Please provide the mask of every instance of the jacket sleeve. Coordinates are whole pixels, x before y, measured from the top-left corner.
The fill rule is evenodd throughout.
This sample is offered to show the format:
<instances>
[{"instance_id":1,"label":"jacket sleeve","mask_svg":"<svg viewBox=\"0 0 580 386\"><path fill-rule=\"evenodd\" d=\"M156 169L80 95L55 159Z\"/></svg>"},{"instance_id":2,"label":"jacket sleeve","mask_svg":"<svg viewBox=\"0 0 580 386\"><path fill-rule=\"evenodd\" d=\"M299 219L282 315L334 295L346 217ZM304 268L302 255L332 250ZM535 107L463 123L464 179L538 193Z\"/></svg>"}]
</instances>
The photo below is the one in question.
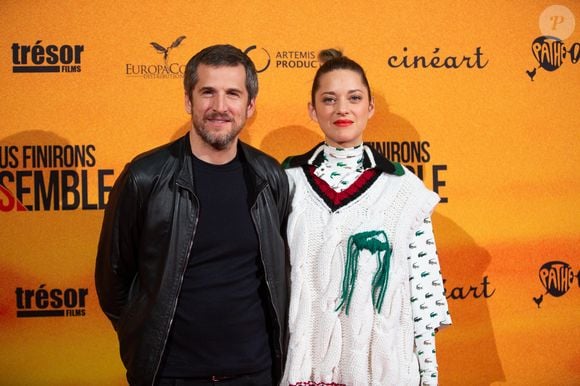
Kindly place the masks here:
<instances>
[{"instance_id":1,"label":"jacket sleeve","mask_svg":"<svg viewBox=\"0 0 580 386\"><path fill-rule=\"evenodd\" d=\"M131 287L137 278L137 262L139 239L139 222L140 204L138 187L136 181L129 168L125 168L115 183L110 195L104 216L97 253L95 273L95 285L100 306L117 330L120 318L127 303Z\"/></svg>"}]
</instances>

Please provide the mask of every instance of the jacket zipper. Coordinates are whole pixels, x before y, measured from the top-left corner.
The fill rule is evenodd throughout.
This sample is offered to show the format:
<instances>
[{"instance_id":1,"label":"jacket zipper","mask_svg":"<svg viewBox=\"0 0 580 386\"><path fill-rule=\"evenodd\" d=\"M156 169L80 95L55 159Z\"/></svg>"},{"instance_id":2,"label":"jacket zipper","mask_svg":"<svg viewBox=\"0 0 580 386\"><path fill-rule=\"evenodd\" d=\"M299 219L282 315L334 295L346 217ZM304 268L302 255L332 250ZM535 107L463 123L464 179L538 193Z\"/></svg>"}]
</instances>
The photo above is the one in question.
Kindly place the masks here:
<instances>
[{"instance_id":1,"label":"jacket zipper","mask_svg":"<svg viewBox=\"0 0 580 386\"><path fill-rule=\"evenodd\" d=\"M154 386L155 382L161 363L171 328L175 315L179 294L181 290L185 273L187 268L188 263L191 249L193 245L194 238L199 218L199 201L195 194L187 189L191 193L195 201L197 208L193 229L189 245L187 250L185 264L182 272L180 278L179 286L177 295L174 300L172 313L169 322L165 336L158 362L152 380L152 386ZM179 184L181 188L185 188Z\"/></svg>"}]
</instances>

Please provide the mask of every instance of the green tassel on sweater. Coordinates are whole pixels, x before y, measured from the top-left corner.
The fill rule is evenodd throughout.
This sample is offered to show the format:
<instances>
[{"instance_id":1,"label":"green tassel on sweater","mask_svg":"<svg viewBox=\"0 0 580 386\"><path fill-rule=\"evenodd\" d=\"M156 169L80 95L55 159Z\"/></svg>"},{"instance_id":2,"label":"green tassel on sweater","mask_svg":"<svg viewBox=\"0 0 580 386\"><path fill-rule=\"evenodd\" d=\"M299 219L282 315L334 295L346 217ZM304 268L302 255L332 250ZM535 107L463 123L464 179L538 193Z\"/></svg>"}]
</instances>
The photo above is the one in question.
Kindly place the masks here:
<instances>
[{"instance_id":1,"label":"green tassel on sweater","mask_svg":"<svg viewBox=\"0 0 580 386\"><path fill-rule=\"evenodd\" d=\"M361 251L365 249L377 256L377 264L378 268L373 278L372 285L372 299L375 310L380 313L386 292L392 251L389 245L387 236L384 231L369 231L356 234L349 237L347 248L347 255L342 285L341 301L336 310L345 309L345 313L348 315L358 272L358 261Z\"/></svg>"}]
</instances>

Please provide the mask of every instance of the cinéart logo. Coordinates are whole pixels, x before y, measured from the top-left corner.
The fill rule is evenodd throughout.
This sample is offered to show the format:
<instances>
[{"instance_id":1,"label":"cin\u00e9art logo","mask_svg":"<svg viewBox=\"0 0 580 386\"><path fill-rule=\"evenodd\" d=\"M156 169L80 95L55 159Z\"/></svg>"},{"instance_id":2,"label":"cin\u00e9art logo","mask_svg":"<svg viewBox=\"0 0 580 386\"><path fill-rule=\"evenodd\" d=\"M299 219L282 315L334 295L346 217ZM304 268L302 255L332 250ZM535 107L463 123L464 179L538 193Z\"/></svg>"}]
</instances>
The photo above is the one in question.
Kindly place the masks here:
<instances>
[{"instance_id":1,"label":"cin\u00e9art logo","mask_svg":"<svg viewBox=\"0 0 580 386\"><path fill-rule=\"evenodd\" d=\"M86 316L86 298L88 295L88 288L47 288L45 284L42 284L37 288L26 289L28 288L17 287L15 291L16 299L16 318L44 317Z\"/></svg>"},{"instance_id":2,"label":"cin\u00e9art logo","mask_svg":"<svg viewBox=\"0 0 580 386\"><path fill-rule=\"evenodd\" d=\"M443 51L439 47L435 47L432 52L427 54L421 53L414 53L410 52L408 47L403 47L401 53L390 55L387 59L387 66L391 68L404 69L438 69L447 70L470 69L480 70L485 68L489 62L481 47L476 47L473 53L449 54Z\"/></svg>"},{"instance_id":3,"label":"cin\u00e9art logo","mask_svg":"<svg viewBox=\"0 0 580 386\"><path fill-rule=\"evenodd\" d=\"M467 286L458 286L451 288L444 287L444 293L447 299L456 300L464 300L472 298L477 299L481 298L485 299L490 298L495 294L496 290L489 285L491 284L487 276L483 276L481 283L475 285L471 284ZM446 279L443 280L444 286L446 283Z\"/></svg>"},{"instance_id":4,"label":"cin\u00e9art logo","mask_svg":"<svg viewBox=\"0 0 580 386\"><path fill-rule=\"evenodd\" d=\"M171 79L182 78L185 70L185 64L183 64L170 60L170 56L174 49L178 48L186 37L182 35L178 37L169 44L154 42L149 43L156 54L161 55L163 59L163 63L140 63L136 64L132 63L127 63L125 66L125 76L147 79Z\"/></svg>"},{"instance_id":5,"label":"cin\u00e9art logo","mask_svg":"<svg viewBox=\"0 0 580 386\"><path fill-rule=\"evenodd\" d=\"M76 73L81 72L81 57L84 50L84 45L69 45L43 44L43 40L38 40L32 45L26 44L14 43L11 45L12 55L12 73L58 73L63 72Z\"/></svg>"}]
</instances>

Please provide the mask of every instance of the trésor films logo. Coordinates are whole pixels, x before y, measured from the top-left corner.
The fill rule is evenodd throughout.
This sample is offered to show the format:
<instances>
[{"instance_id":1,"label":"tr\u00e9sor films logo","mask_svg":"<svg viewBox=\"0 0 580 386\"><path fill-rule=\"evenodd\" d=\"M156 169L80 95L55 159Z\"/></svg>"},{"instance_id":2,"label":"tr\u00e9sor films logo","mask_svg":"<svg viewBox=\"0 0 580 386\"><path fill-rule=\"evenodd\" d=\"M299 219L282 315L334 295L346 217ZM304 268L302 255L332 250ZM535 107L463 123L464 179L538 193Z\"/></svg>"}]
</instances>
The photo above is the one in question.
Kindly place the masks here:
<instances>
[{"instance_id":1,"label":"tr\u00e9sor films logo","mask_svg":"<svg viewBox=\"0 0 580 386\"><path fill-rule=\"evenodd\" d=\"M12 73L77 73L81 72L81 67L82 55L85 49L84 45L77 44L73 45L67 44L60 45L52 44L44 44L42 40L38 40L32 45L17 43L11 44L12 57Z\"/></svg>"}]
</instances>

